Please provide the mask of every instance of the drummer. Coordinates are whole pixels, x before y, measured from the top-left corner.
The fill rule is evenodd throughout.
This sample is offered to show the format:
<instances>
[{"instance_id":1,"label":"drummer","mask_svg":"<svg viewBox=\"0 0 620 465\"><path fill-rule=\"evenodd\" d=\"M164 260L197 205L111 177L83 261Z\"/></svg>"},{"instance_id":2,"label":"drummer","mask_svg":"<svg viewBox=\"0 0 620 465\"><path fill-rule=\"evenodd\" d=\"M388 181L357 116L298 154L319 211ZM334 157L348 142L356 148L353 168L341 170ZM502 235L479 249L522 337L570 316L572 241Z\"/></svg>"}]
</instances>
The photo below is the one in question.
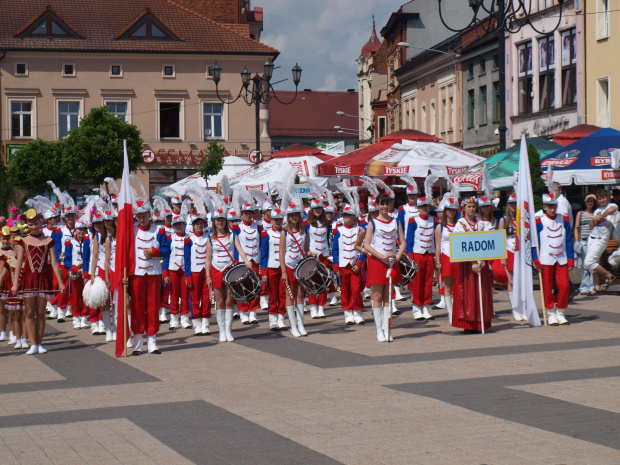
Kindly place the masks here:
<instances>
[{"instance_id":1,"label":"drummer","mask_svg":"<svg viewBox=\"0 0 620 465\"><path fill-rule=\"evenodd\" d=\"M261 271L263 288L268 290L269 320L270 330L275 331L286 329L285 319L286 309L286 291L284 281L281 279L282 275L282 270L280 266L280 260L279 247L284 215L282 211L278 208L273 208L271 212L271 227L267 229L263 229L261 236Z\"/></svg>"},{"instance_id":2,"label":"drummer","mask_svg":"<svg viewBox=\"0 0 620 465\"><path fill-rule=\"evenodd\" d=\"M241 205L241 211L242 221L238 224L237 235L240 245L248 259L252 264L252 268L258 277L259 272L260 252L260 237L262 228L257 223L254 219L254 213L255 207L253 203L246 202ZM259 307L259 298L257 297L246 303L238 302L240 319L243 325L258 324L256 312ZM238 254L235 250L234 257L238 261Z\"/></svg>"},{"instance_id":3,"label":"drummer","mask_svg":"<svg viewBox=\"0 0 620 465\"><path fill-rule=\"evenodd\" d=\"M324 208L320 199L315 198L310 201L310 209L308 213L308 230L309 246L308 255L316 258L329 268L329 261L327 257L330 256L328 239L329 231L329 225ZM325 318L324 307L327 302L327 291L319 295L309 294L309 306L312 319Z\"/></svg>"},{"instance_id":4,"label":"drummer","mask_svg":"<svg viewBox=\"0 0 620 465\"><path fill-rule=\"evenodd\" d=\"M406 245L403 230L397 223L396 219L390 215L391 198L388 194L382 193L377 196L376 203L379 210L379 215L368 223L364 244L364 251L370 255L368 259L367 283L371 285L371 294L373 313L376 328L377 340L381 342L386 342L389 331L389 314L391 310L389 304L391 290L389 286L390 274L388 259L394 259L392 273L392 284L399 284L402 280L399 261L405 251ZM397 240L401 245L397 248Z\"/></svg>"},{"instance_id":5,"label":"drummer","mask_svg":"<svg viewBox=\"0 0 620 465\"><path fill-rule=\"evenodd\" d=\"M282 229L285 231L280 237L279 249L280 259L280 265L282 272L282 279L287 290L286 299L286 308L289 319L291 335L294 337L306 336L307 334L303 324L304 308L304 300L305 290L299 283L295 277L295 269L305 256L308 249L308 235L301 218L302 210L302 205L295 203L290 203L287 207L287 214L286 227Z\"/></svg>"}]
</instances>

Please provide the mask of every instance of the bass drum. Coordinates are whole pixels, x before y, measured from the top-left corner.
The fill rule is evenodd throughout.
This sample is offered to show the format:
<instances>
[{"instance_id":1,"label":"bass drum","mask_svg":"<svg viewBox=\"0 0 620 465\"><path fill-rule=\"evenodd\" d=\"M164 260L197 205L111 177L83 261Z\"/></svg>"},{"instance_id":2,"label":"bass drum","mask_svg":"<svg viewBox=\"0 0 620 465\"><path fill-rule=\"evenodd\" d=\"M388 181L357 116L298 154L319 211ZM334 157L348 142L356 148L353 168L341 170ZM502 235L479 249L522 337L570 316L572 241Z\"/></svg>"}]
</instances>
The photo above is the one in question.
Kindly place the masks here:
<instances>
[{"instance_id":1,"label":"bass drum","mask_svg":"<svg viewBox=\"0 0 620 465\"><path fill-rule=\"evenodd\" d=\"M299 262L294 271L295 277L308 293L315 295L319 295L328 291L332 282L331 279L331 273L329 269L315 257L307 257Z\"/></svg>"},{"instance_id":2,"label":"bass drum","mask_svg":"<svg viewBox=\"0 0 620 465\"><path fill-rule=\"evenodd\" d=\"M401 285L406 285L410 283L413 279L417 273L418 267L416 263L410 258L405 254L403 254L399 262L401 269L402 281Z\"/></svg>"},{"instance_id":3,"label":"bass drum","mask_svg":"<svg viewBox=\"0 0 620 465\"><path fill-rule=\"evenodd\" d=\"M254 271L250 269L244 264L237 264L230 268L224 275L224 282L230 291L234 300L243 303L248 303L258 298L262 290L262 283Z\"/></svg>"}]
</instances>

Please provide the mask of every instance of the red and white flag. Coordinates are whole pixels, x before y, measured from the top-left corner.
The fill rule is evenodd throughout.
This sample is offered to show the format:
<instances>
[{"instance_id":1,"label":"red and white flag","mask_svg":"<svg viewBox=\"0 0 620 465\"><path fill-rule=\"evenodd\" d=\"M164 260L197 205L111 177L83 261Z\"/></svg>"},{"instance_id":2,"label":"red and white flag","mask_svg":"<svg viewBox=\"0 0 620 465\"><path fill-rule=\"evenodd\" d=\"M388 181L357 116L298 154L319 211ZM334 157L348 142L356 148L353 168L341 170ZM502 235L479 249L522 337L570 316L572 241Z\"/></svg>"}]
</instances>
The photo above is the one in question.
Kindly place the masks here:
<instances>
[{"instance_id":1,"label":"red and white flag","mask_svg":"<svg viewBox=\"0 0 620 465\"><path fill-rule=\"evenodd\" d=\"M117 310L117 325L116 358L123 355L129 335L129 329L125 332L126 310L124 306L124 299L123 280L124 276L130 277L133 273L135 261L134 234L133 193L130 183L130 179L127 150L127 141L124 139L124 164L122 178L118 200L118 212L116 234L116 245L114 281L110 283L114 292L115 306Z\"/></svg>"}]
</instances>

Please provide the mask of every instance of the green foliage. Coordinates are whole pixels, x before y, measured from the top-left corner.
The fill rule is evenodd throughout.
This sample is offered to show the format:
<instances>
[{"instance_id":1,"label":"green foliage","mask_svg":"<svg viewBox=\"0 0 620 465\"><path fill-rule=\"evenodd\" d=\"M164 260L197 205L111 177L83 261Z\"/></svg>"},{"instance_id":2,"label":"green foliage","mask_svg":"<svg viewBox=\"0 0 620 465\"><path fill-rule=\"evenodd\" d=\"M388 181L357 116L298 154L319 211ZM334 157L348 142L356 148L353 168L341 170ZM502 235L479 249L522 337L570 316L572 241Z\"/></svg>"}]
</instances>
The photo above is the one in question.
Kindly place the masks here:
<instances>
[{"instance_id":1,"label":"green foliage","mask_svg":"<svg viewBox=\"0 0 620 465\"><path fill-rule=\"evenodd\" d=\"M204 161L198 170L201 175L205 180L208 186L208 180L209 176L215 176L222 170L224 162L225 151L225 147L216 141L210 141Z\"/></svg>"},{"instance_id":2,"label":"green foliage","mask_svg":"<svg viewBox=\"0 0 620 465\"><path fill-rule=\"evenodd\" d=\"M103 183L104 177L121 178L123 169L123 140L127 139L127 146L129 166L130 171L134 171L142 160L142 140L140 136L140 132L135 125L128 124L116 116L110 113L107 106L92 109L86 117L82 119L78 128L70 132L65 141L63 168L70 173L74 179L88 180L95 186Z\"/></svg>"},{"instance_id":3,"label":"green foliage","mask_svg":"<svg viewBox=\"0 0 620 465\"><path fill-rule=\"evenodd\" d=\"M41 194L48 189L47 181L52 179L61 190L70 184L75 180L72 176L64 167L63 159L64 141L55 141L51 142L37 139L32 141L18 151L15 155L8 170L8 179L11 187L18 187L32 195Z\"/></svg>"},{"instance_id":4,"label":"green foliage","mask_svg":"<svg viewBox=\"0 0 620 465\"><path fill-rule=\"evenodd\" d=\"M530 143L528 146L528 158L530 167L530 171L532 183L532 187L536 211L542 209L543 204L542 199L542 195L547 192L547 188L542 176L542 172L539 152L537 150L534 145Z\"/></svg>"},{"instance_id":5,"label":"green foliage","mask_svg":"<svg viewBox=\"0 0 620 465\"><path fill-rule=\"evenodd\" d=\"M1 161L0 164L0 180L3 182L0 182L0 216L6 216L8 212L8 203L12 195L13 191L13 187L12 183L8 180L8 170Z\"/></svg>"}]
</instances>

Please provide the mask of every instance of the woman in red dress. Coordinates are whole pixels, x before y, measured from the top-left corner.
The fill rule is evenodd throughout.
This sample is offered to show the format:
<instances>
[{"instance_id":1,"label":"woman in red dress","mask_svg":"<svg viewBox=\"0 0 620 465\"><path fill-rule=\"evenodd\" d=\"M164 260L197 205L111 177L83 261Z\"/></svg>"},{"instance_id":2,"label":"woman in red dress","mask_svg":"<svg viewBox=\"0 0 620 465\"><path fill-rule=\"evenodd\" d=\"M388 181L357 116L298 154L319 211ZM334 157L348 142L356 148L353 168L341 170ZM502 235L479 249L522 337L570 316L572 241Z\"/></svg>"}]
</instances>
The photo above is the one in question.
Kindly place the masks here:
<instances>
[{"instance_id":1,"label":"woman in red dress","mask_svg":"<svg viewBox=\"0 0 620 465\"><path fill-rule=\"evenodd\" d=\"M23 238L16 238L15 243L17 262L11 292L16 295L19 293L23 299L26 312L25 329L31 344L28 355L47 352L42 343L46 320L46 305L48 300L53 297L53 285L52 272L56 275L59 285L60 292L64 292L65 288L59 268L54 253L54 243L51 237L43 235L41 229L41 214L31 207L26 213L27 224L31 234Z\"/></svg>"}]
</instances>

